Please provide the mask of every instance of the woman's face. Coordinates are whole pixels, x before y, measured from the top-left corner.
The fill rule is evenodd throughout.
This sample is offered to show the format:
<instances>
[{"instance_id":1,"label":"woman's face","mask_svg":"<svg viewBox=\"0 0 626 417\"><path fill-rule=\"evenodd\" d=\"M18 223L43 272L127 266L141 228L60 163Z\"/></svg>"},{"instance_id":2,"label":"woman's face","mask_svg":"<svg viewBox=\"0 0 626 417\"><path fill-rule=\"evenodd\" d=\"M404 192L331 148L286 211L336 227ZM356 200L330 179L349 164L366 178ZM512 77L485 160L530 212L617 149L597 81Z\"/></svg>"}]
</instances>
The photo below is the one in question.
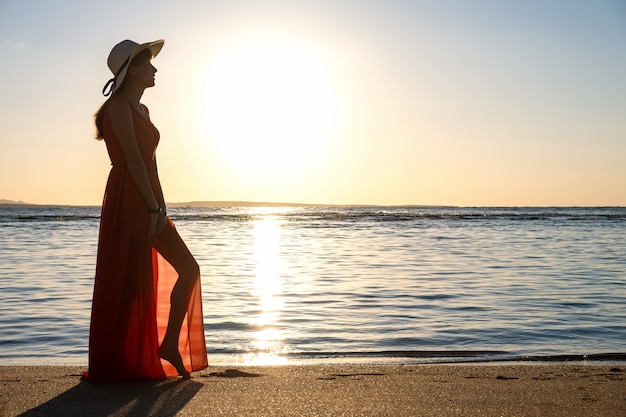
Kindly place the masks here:
<instances>
[{"instance_id":1,"label":"woman's face","mask_svg":"<svg viewBox=\"0 0 626 417\"><path fill-rule=\"evenodd\" d=\"M158 70L152 65L151 60L143 60L129 68L130 75L132 75L134 82L145 88L151 87L155 85L155 74Z\"/></svg>"}]
</instances>

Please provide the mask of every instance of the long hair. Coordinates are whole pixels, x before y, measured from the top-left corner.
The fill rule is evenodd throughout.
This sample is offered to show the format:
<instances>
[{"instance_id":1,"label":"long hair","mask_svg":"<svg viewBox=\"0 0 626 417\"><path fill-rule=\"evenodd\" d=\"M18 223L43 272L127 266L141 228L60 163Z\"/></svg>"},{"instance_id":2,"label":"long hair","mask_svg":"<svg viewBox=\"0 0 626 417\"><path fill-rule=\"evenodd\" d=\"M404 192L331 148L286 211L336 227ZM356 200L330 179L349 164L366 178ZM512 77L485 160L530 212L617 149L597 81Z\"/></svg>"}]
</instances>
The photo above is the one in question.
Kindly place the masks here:
<instances>
[{"instance_id":1,"label":"long hair","mask_svg":"<svg viewBox=\"0 0 626 417\"><path fill-rule=\"evenodd\" d=\"M128 79L127 76L120 86L115 89L115 90L100 107L94 116L96 129L96 134L95 138L98 140L104 139L103 124L105 110L108 104L117 94L122 88ZM144 49L135 56L129 64L129 67L137 65L151 59L151 53L149 49Z\"/></svg>"}]
</instances>

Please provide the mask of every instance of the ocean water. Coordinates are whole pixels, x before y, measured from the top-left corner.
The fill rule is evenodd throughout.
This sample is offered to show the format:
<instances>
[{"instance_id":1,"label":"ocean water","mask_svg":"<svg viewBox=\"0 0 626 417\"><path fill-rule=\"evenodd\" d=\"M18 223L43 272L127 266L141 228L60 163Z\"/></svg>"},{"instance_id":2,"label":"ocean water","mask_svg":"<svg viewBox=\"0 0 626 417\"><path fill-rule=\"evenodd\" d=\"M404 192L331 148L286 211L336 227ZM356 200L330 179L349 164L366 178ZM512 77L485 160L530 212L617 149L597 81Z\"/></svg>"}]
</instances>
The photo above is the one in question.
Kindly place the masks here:
<instances>
[{"instance_id":1,"label":"ocean water","mask_svg":"<svg viewBox=\"0 0 626 417\"><path fill-rule=\"evenodd\" d=\"M201 267L206 340L210 364L275 364L308 361L424 361L624 358L626 347L626 208L464 208L442 207L238 207L232 208L172 208L170 215ZM86 364L90 309L99 222L99 208L0 208L0 364Z\"/></svg>"}]
</instances>

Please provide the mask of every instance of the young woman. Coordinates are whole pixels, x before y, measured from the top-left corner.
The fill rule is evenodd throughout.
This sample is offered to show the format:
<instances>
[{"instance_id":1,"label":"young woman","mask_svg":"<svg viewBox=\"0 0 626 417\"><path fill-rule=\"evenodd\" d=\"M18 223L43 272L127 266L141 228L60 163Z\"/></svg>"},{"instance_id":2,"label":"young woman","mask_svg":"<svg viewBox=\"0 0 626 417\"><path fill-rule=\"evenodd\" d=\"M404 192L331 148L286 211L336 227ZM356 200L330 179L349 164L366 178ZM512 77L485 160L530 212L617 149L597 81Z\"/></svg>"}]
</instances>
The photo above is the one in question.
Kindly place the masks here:
<instances>
[{"instance_id":1,"label":"young woman","mask_svg":"<svg viewBox=\"0 0 626 417\"><path fill-rule=\"evenodd\" d=\"M165 203L157 171L155 153L160 134L150 120L147 107L140 103L144 90L155 85L156 69L151 62L165 44L163 40L142 44L126 40L113 47L108 59L108 65L114 76L104 87L103 94L110 95L95 116L98 139L104 139L112 165L106 187L101 216L89 343L89 368L84 377L93 382L157 379L178 375L190 379L190 372L208 367L204 334L199 267L167 215Z\"/></svg>"}]
</instances>

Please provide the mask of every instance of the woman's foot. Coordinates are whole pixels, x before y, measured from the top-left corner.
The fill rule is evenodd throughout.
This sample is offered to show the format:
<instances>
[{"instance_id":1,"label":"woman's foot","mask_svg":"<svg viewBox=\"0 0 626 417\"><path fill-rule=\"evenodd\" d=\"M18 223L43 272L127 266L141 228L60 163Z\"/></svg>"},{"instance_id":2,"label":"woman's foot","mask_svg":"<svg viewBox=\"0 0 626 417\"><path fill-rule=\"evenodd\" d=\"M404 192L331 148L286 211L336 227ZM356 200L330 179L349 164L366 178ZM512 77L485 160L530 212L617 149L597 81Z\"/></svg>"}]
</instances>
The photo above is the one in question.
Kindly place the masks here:
<instances>
[{"instance_id":1,"label":"woman's foot","mask_svg":"<svg viewBox=\"0 0 626 417\"><path fill-rule=\"evenodd\" d=\"M177 348L172 349L168 349L163 345L160 346L159 353L161 358L167 361L176 368L177 372L185 379L190 379L191 377L190 373L186 369L183 364L182 358Z\"/></svg>"}]
</instances>

